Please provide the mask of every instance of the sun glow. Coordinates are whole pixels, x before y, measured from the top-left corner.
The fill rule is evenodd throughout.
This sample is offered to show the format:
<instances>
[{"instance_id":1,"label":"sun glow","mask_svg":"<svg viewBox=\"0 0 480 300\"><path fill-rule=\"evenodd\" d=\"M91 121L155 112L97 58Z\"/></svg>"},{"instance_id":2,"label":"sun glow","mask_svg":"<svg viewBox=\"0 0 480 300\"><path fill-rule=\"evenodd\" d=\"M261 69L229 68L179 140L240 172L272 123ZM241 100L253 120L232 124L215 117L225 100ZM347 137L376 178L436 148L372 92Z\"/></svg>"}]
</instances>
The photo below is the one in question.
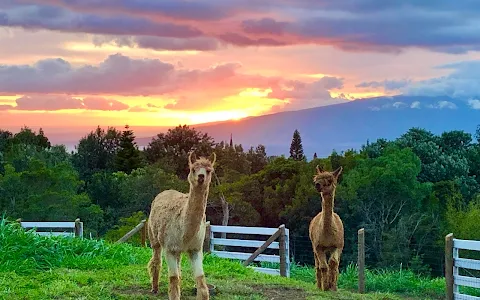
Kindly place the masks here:
<instances>
[{"instance_id":1,"label":"sun glow","mask_svg":"<svg viewBox=\"0 0 480 300\"><path fill-rule=\"evenodd\" d=\"M238 120L250 116L247 112L239 110L231 110L230 111L226 111L204 112L199 112L193 113L189 116L190 124L198 124L203 123L223 121L232 120Z\"/></svg>"},{"instance_id":2,"label":"sun glow","mask_svg":"<svg viewBox=\"0 0 480 300\"><path fill-rule=\"evenodd\" d=\"M264 90L256 88L249 88L242 91L238 94L238 96L245 97L264 97L268 96L268 94L272 92L272 89L264 89Z\"/></svg>"}]
</instances>

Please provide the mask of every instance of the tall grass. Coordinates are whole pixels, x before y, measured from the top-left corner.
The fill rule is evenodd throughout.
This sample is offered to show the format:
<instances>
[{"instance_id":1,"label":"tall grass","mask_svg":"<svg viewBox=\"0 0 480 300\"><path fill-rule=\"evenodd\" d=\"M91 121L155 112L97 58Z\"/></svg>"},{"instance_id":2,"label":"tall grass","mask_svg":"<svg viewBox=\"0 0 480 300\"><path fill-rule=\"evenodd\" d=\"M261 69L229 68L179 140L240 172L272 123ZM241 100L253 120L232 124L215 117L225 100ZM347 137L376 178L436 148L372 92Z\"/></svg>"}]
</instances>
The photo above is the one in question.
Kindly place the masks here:
<instances>
[{"instance_id":1,"label":"tall grass","mask_svg":"<svg viewBox=\"0 0 480 300\"><path fill-rule=\"evenodd\" d=\"M437 277L421 276L410 270L400 269L376 269L372 270L366 269L365 274L365 287L367 292L376 292L393 293L413 296L417 296L440 299L444 299L445 295L445 279L442 277ZM358 267L354 264L350 264L340 273L339 277L338 286L344 289L355 291L358 289ZM303 266L293 263L291 264L291 276L292 278L308 282L315 283L315 272L313 268L308 266ZM480 296L480 289L461 287L460 292L475 296Z\"/></svg>"},{"instance_id":2,"label":"tall grass","mask_svg":"<svg viewBox=\"0 0 480 300\"><path fill-rule=\"evenodd\" d=\"M113 267L119 265L123 265L147 262L150 254L149 249L139 249L127 244L110 244L102 240L81 239L70 237L47 237L34 234L33 230L25 231L18 223L7 221L4 217L0 221L0 272L15 272L19 274L28 274L36 271L47 270L58 267L62 267L76 269L104 269Z\"/></svg>"},{"instance_id":3,"label":"tall grass","mask_svg":"<svg viewBox=\"0 0 480 300\"><path fill-rule=\"evenodd\" d=\"M430 298L441 299L445 297L445 278L435 278L420 276L409 270L376 269L372 270L367 269L365 272L366 292L380 292L401 294L411 296L422 296ZM345 269L340 272L338 283L339 288L354 291L358 291L358 267L354 264L350 264ZM303 266L292 262L290 273L291 278L315 284L315 271L313 267L309 266ZM262 267L278 268L278 264L266 263L262 263ZM471 289L468 293L472 292Z\"/></svg>"}]
</instances>

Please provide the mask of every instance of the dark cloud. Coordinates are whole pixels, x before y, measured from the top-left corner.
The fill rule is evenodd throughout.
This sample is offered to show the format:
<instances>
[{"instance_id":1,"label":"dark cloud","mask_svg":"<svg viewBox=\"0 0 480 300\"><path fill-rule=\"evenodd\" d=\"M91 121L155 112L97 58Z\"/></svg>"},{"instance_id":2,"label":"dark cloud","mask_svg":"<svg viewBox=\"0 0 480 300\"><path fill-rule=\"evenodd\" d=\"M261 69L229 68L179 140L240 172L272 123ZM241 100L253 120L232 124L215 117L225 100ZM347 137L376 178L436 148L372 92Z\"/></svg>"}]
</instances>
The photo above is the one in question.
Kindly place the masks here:
<instances>
[{"instance_id":1,"label":"dark cloud","mask_svg":"<svg viewBox=\"0 0 480 300\"><path fill-rule=\"evenodd\" d=\"M66 95L59 95L39 94L37 95L26 95L16 99L16 106L8 105L4 105L0 110L26 110L31 111L42 110L51 111L71 109L101 110L106 111L121 111L129 108L129 106L119 101L112 99L107 99L99 97L87 97L83 99Z\"/></svg>"},{"instance_id":2,"label":"dark cloud","mask_svg":"<svg viewBox=\"0 0 480 300\"><path fill-rule=\"evenodd\" d=\"M209 51L218 49L220 46L220 42L213 38L203 37L182 39L178 38L155 37L151 36L95 36L92 42L97 46L101 46L104 44L112 44L121 47L125 46L143 48L157 50L166 50L177 51L188 50Z\"/></svg>"},{"instance_id":3,"label":"dark cloud","mask_svg":"<svg viewBox=\"0 0 480 300\"><path fill-rule=\"evenodd\" d=\"M101 35L130 36L132 41L123 44L155 49L180 49L214 50L224 43L242 47L253 46L280 46L298 44L310 44L331 45L347 51L370 51L397 52L409 47L415 47L456 54L480 50L480 36L477 31L477 21L480 11L477 0L467 0L458 2L443 0L436 1L432 0L423 1L409 0L401 1L367 0L323 1L309 0L274 0L258 1L244 0L216 1L140 0L136 1L118 0L25 0L19 2L9 0L0 6L0 26L39 28L69 32L83 32ZM178 38L186 41L168 40L163 38ZM120 43L119 38L112 38Z\"/></svg>"},{"instance_id":4,"label":"dark cloud","mask_svg":"<svg viewBox=\"0 0 480 300\"><path fill-rule=\"evenodd\" d=\"M229 32L217 35L217 38L227 43L234 45L243 47L250 46L282 46L290 44L289 42L276 40L276 39L266 37L258 38L251 38L245 35L233 32Z\"/></svg>"},{"instance_id":5,"label":"dark cloud","mask_svg":"<svg viewBox=\"0 0 480 300\"><path fill-rule=\"evenodd\" d=\"M0 13L0 26L13 27L20 27L28 29L44 29L67 32L77 32L97 34L126 35L143 35L167 37L175 37L188 38L201 36L202 32L194 27L186 25L179 25L172 23L158 22L143 18L123 15L99 15L92 13L80 13L69 11L60 7L52 6L28 5L19 5L19 6L8 9Z\"/></svg>"},{"instance_id":6,"label":"dark cloud","mask_svg":"<svg viewBox=\"0 0 480 300\"><path fill-rule=\"evenodd\" d=\"M244 20L242 23L242 27L244 32L254 34L260 34L281 35L284 33L286 28L289 23L287 22L280 22L275 20L271 18L265 18L257 20L252 19L248 20Z\"/></svg>"},{"instance_id":7,"label":"dark cloud","mask_svg":"<svg viewBox=\"0 0 480 300\"><path fill-rule=\"evenodd\" d=\"M412 81L408 79L403 79L405 80L391 80L377 81L363 82L359 84L356 85L356 87L365 88L376 88L374 89L382 88L386 91L398 90L406 86L410 83L412 82Z\"/></svg>"},{"instance_id":8,"label":"dark cloud","mask_svg":"<svg viewBox=\"0 0 480 300\"><path fill-rule=\"evenodd\" d=\"M212 0L200 2L196 1L172 0L164 0L160 1L154 0L138 0L134 1L126 0L90 0L86 1L82 0L38 0L32 1L26 0L26 2L40 3L60 6L68 8L75 11L84 12L93 12L93 11L110 14L113 13L118 13L145 16L153 15L161 17L165 17L176 18L186 20L197 20L202 21L222 19L234 15L238 8L242 2L237 0L229 0L228 2L220 0ZM242 1L246 3L252 1Z\"/></svg>"}]
</instances>

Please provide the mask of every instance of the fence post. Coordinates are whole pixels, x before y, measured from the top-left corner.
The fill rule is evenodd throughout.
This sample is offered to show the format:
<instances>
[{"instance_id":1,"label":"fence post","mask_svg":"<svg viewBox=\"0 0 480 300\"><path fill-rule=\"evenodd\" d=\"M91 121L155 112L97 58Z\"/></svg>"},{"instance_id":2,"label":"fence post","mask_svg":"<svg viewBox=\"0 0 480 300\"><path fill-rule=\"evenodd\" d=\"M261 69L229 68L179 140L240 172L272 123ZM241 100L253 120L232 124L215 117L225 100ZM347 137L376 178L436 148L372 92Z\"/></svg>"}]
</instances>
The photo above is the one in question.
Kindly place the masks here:
<instances>
[{"instance_id":1,"label":"fence post","mask_svg":"<svg viewBox=\"0 0 480 300\"><path fill-rule=\"evenodd\" d=\"M287 277L287 272L286 251L286 239L285 226L283 223L279 228L280 232L279 241L279 246L280 266L280 275L284 277Z\"/></svg>"},{"instance_id":2,"label":"fence post","mask_svg":"<svg viewBox=\"0 0 480 300\"><path fill-rule=\"evenodd\" d=\"M147 219L144 224L144 225L141 230L141 243L142 247L146 247L147 234L148 226L148 219Z\"/></svg>"},{"instance_id":3,"label":"fence post","mask_svg":"<svg viewBox=\"0 0 480 300\"><path fill-rule=\"evenodd\" d=\"M364 228L362 228L358 230L358 292L360 293L364 293L365 291L365 232Z\"/></svg>"},{"instance_id":4,"label":"fence post","mask_svg":"<svg viewBox=\"0 0 480 300\"><path fill-rule=\"evenodd\" d=\"M446 299L449 300L453 300L454 298L454 294L453 292L454 288L453 265L453 233L451 233L445 236L445 269L446 291Z\"/></svg>"},{"instance_id":5,"label":"fence post","mask_svg":"<svg viewBox=\"0 0 480 300\"><path fill-rule=\"evenodd\" d=\"M75 221L75 236L78 237L83 238L83 223L79 221L81 220L78 217Z\"/></svg>"},{"instance_id":6,"label":"fence post","mask_svg":"<svg viewBox=\"0 0 480 300\"><path fill-rule=\"evenodd\" d=\"M203 251L209 253L210 251L211 236L211 232L210 221L207 221L206 224L205 236L204 238Z\"/></svg>"}]
</instances>

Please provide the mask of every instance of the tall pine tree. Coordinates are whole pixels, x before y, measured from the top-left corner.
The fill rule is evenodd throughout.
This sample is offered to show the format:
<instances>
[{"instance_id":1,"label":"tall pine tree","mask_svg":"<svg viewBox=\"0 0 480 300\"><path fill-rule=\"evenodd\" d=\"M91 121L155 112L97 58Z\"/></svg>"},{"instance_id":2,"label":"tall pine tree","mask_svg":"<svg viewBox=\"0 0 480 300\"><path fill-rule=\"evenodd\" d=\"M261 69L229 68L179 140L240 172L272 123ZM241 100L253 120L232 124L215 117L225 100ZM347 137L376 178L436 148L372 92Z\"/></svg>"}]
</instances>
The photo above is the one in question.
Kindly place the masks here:
<instances>
[{"instance_id":1,"label":"tall pine tree","mask_svg":"<svg viewBox=\"0 0 480 300\"><path fill-rule=\"evenodd\" d=\"M122 171L129 174L135 169L139 168L143 166L143 161L141 155L141 153L136 144L134 134L132 130L130 130L128 125L126 125L124 130L120 139L120 149L117 154L115 161L115 166L118 171Z\"/></svg>"},{"instance_id":2,"label":"tall pine tree","mask_svg":"<svg viewBox=\"0 0 480 300\"><path fill-rule=\"evenodd\" d=\"M301 160L305 159L305 155L304 155L302 143L299 131L296 129L293 134L293 136L290 148L290 158L292 158L295 160Z\"/></svg>"}]
</instances>

